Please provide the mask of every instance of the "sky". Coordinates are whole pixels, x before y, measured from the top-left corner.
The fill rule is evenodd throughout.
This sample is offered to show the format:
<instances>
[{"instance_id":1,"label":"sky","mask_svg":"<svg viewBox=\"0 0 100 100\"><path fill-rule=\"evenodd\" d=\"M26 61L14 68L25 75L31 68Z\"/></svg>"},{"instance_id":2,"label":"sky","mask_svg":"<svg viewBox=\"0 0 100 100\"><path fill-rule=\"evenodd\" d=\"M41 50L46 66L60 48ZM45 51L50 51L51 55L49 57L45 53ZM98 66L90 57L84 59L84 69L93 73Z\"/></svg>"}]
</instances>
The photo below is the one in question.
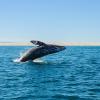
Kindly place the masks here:
<instances>
[{"instance_id":1,"label":"sky","mask_svg":"<svg viewBox=\"0 0 100 100\"><path fill-rule=\"evenodd\" d=\"M0 0L0 42L24 42L32 40L50 41L59 42L90 42L88 43L95 42L100 42L100 0Z\"/></svg>"}]
</instances>

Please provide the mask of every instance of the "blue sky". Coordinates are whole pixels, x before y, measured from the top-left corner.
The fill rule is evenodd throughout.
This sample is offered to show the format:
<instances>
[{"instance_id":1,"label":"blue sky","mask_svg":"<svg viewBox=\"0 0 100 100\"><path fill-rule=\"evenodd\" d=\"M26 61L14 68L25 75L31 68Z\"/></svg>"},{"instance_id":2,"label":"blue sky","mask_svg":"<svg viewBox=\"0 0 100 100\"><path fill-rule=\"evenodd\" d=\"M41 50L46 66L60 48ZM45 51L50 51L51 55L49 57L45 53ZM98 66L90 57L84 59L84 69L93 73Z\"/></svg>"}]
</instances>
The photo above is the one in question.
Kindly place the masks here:
<instances>
[{"instance_id":1,"label":"blue sky","mask_svg":"<svg viewBox=\"0 0 100 100\"><path fill-rule=\"evenodd\" d=\"M0 0L0 42L5 41L11 42L18 41L18 42L23 41L37 40L47 41L51 41L77 42L100 42L100 0Z\"/></svg>"}]
</instances>

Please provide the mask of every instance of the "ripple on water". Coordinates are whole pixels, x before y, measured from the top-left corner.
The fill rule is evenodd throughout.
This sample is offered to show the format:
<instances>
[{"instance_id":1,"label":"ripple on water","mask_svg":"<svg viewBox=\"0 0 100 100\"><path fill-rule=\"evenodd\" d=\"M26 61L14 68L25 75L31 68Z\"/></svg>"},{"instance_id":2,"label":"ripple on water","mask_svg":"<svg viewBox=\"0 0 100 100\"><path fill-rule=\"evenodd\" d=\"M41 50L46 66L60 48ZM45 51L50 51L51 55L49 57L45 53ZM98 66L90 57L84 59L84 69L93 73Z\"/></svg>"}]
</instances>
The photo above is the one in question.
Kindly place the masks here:
<instances>
[{"instance_id":1,"label":"ripple on water","mask_svg":"<svg viewBox=\"0 0 100 100\"><path fill-rule=\"evenodd\" d=\"M42 58L42 59L45 63L35 63L31 62L21 63L16 63L11 60L18 58L20 53L21 52L31 47L19 47L15 46L17 47L0 47L0 64L1 62L0 69L0 100L100 100L100 81L99 83L100 77L100 47L74 47L76 46L70 47L65 47L68 48L64 51L57 54L50 55ZM13 49L13 54L12 52Z\"/></svg>"}]
</instances>

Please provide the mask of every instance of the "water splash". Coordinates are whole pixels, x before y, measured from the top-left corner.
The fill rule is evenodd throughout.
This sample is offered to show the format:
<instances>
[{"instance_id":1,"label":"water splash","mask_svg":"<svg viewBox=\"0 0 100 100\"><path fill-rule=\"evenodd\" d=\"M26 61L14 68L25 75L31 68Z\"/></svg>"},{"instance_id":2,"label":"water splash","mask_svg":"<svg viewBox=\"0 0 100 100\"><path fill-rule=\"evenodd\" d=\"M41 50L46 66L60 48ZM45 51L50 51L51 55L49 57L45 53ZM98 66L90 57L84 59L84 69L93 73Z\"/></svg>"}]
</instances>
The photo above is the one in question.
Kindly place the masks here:
<instances>
[{"instance_id":1,"label":"water splash","mask_svg":"<svg viewBox=\"0 0 100 100\"><path fill-rule=\"evenodd\" d=\"M20 58L16 58L18 59L13 59L13 62L20 63Z\"/></svg>"},{"instance_id":2,"label":"water splash","mask_svg":"<svg viewBox=\"0 0 100 100\"><path fill-rule=\"evenodd\" d=\"M47 63L45 61L39 58L40 59L36 59L32 61L35 63L39 63L40 64Z\"/></svg>"},{"instance_id":3,"label":"water splash","mask_svg":"<svg viewBox=\"0 0 100 100\"><path fill-rule=\"evenodd\" d=\"M13 62L20 63L21 62L20 59L24 56L25 52L20 52L20 54L19 58L14 59Z\"/></svg>"}]
</instances>

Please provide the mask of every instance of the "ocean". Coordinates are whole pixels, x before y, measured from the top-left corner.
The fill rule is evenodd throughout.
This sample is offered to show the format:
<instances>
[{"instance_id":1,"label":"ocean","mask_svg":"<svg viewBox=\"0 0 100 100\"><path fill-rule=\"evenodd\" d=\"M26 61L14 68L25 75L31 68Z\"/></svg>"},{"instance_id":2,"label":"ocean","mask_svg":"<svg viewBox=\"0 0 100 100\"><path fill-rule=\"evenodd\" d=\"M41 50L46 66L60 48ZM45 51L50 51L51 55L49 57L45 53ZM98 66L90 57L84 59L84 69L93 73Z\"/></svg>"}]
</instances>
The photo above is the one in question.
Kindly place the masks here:
<instances>
[{"instance_id":1,"label":"ocean","mask_svg":"<svg viewBox=\"0 0 100 100\"><path fill-rule=\"evenodd\" d=\"M0 46L0 100L100 100L100 47L98 46L67 46L65 50L58 53L53 54L46 56L42 58L37 62L32 62L18 63L13 61L18 58L23 52L32 47L26 46Z\"/></svg>"}]
</instances>

